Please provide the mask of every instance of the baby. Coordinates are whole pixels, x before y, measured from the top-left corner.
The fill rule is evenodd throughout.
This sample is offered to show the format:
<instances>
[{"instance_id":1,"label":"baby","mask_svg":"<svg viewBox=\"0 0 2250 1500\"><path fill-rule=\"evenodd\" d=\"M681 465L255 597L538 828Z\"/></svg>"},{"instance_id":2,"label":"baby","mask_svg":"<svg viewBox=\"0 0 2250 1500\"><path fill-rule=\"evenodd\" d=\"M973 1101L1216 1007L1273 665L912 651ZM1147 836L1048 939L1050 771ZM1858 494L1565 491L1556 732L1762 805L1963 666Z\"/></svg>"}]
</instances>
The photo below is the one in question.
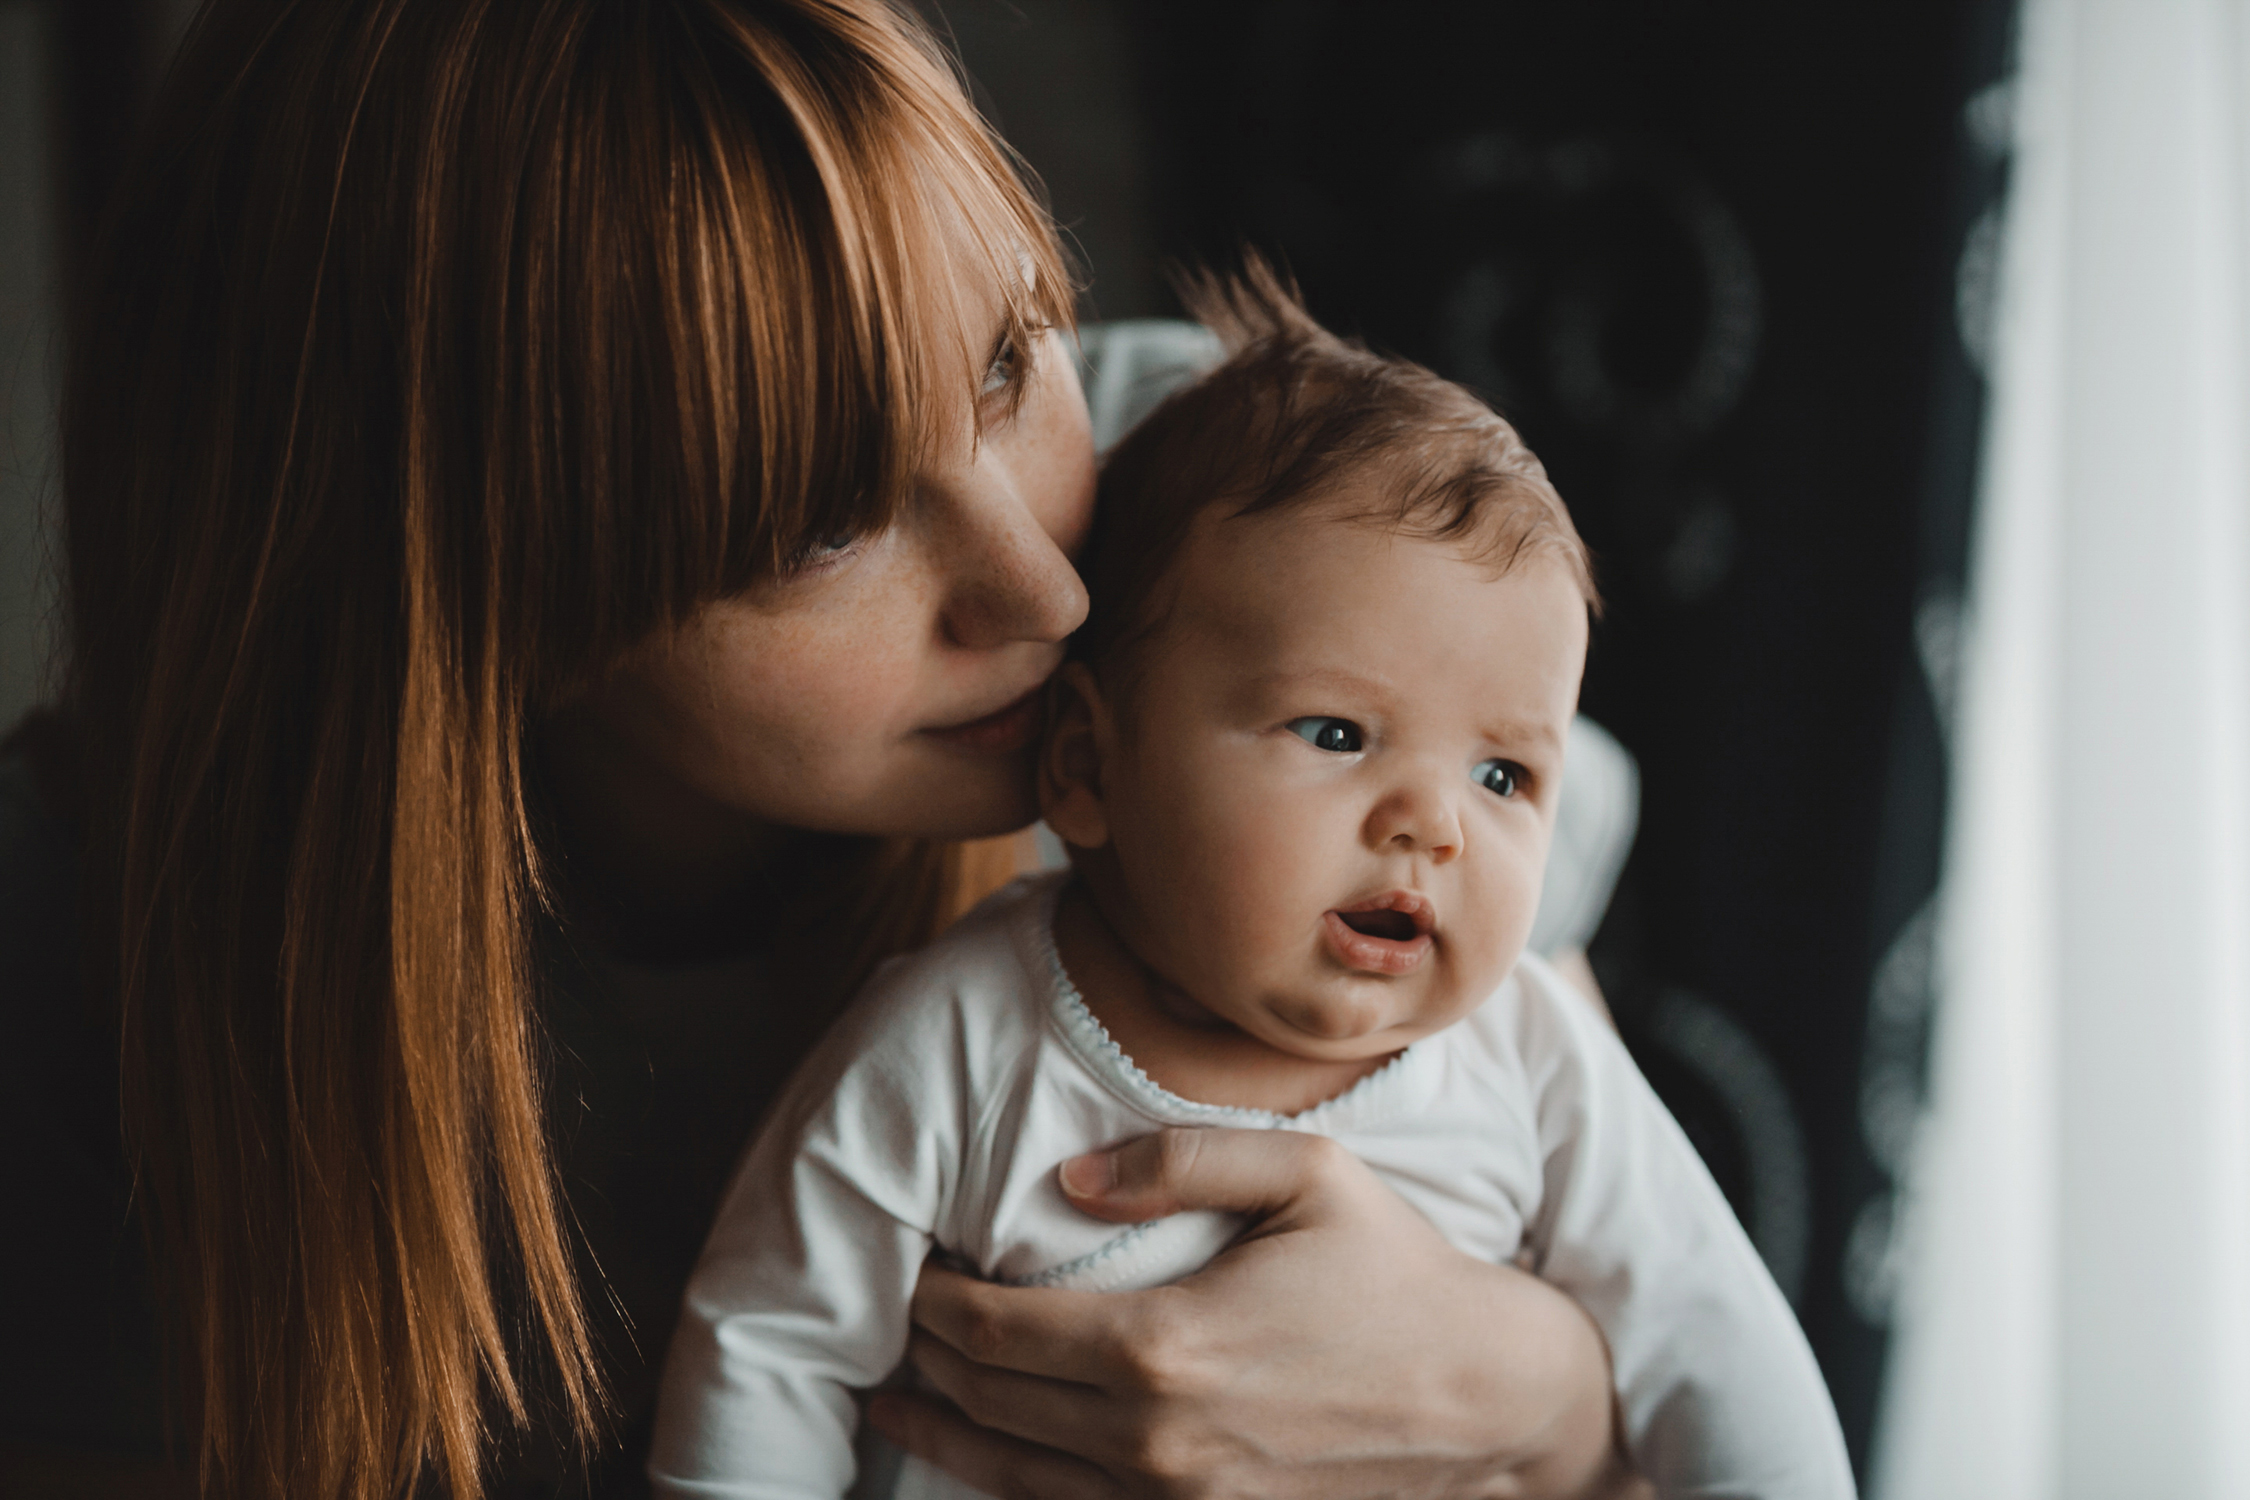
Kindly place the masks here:
<instances>
[{"instance_id":1,"label":"baby","mask_svg":"<svg viewBox=\"0 0 2250 1500\"><path fill-rule=\"evenodd\" d=\"M1198 1269L1244 1227L1232 1216L1195 1212L1122 1229L1073 1208L1057 1165L1163 1127L1227 1126L1315 1132L1348 1147L1462 1251L1496 1262L1519 1259L1582 1302L1607 1336L1632 1456L1663 1494L1848 1498L1853 1486L1831 1405L1795 1321L1702 1165L1592 1005L1524 949L1537 904L1594 599L1586 553L1541 467L1504 421L1460 388L1327 335L1268 274L1255 270L1200 299L1232 357L1138 426L1107 462L1086 572L1095 607L1059 680L1041 770L1043 810L1073 866L1002 891L930 948L886 967L804 1067L747 1156L693 1277L669 1360L653 1466L660 1493L840 1497L855 1485L855 1396L901 1364L916 1276L931 1251L1008 1285L1124 1290L1164 1285ZM911 1459L853 1491L915 1498L969 1492Z\"/></svg>"}]
</instances>

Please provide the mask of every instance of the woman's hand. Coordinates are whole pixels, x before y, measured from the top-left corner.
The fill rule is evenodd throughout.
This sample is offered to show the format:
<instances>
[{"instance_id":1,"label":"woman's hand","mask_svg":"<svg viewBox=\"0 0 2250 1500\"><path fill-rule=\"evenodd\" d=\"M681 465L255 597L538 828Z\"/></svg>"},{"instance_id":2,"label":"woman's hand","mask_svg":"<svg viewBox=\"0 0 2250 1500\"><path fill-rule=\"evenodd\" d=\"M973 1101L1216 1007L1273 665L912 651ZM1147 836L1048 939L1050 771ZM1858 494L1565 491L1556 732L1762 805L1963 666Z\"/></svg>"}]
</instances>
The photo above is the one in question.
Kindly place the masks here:
<instances>
[{"instance_id":1,"label":"woman's hand","mask_svg":"<svg viewBox=\"0 0 2250 1500\"><path fill-rule=\"evenodd\" d=\"M1168 1130L1065 1166L1064 1186L1089 1214L1131 1223L1197 1207L1251 1213L1263 1221L1204 1270L1168 1288L1113 1294L997 1287L933 1267L922 1273L910 1357L956 1408L911 1396L880 1396L869 1416L894 1442L997 1497L1220 1496L1294 1497L1621 1496L1646 1492L1619 1453L1607 1353L1593 1323L1568 1297L1527 1274L1465 1257L1346 1151L1323 1138L1282 1131Z\"/></svg>"}]
</instances>

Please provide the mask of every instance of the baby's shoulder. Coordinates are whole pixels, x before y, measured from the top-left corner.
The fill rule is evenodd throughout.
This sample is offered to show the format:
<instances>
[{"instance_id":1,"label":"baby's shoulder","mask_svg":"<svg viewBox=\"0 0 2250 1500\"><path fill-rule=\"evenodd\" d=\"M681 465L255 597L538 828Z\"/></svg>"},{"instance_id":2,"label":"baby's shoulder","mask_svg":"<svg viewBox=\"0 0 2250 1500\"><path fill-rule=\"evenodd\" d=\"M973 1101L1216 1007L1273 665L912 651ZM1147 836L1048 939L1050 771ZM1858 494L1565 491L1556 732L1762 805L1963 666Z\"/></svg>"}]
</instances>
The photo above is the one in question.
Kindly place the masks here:
<instances>
[{"instance_id":1,"label":"baby's shoulder","mask_svg":"<svg viewBox=\"0 0 2250 1500\"><path fill-rule=\"evenodd\" d=\"M1535 1083L1561 1060L1615 1040L1614 1034L1592 998L1582 993L1537 954L1526 952L1492 995L1455 1028L1461 1049L1477 1062Z\"/></svg>"},{"instance_id":2,"label":"baby's shoulder","mask_svg":"<svg viewBox=\"0 0 2250 1500\"><path fill-rule=\"evenodd\" d=\"M835 1045L860 1057L879 1057L911 1070L969 1063L988 1066L1001 1059L1022 1057L1037 1042L1049 1003L1041 962L1056 884L1055 876L1024 877L993 895L929 945L884 962L853 1001L835 1028Z\"/></svg>"}]
</instances>

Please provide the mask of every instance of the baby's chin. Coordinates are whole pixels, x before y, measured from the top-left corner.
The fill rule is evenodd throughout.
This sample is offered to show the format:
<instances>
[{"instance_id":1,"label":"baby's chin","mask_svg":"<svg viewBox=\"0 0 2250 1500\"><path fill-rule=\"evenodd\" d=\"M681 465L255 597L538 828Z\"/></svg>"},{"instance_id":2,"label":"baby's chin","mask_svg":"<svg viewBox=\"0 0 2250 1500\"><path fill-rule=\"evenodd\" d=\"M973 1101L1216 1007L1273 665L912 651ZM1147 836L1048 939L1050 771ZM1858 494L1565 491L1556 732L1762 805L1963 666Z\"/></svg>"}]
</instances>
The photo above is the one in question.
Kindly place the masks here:
<instances>
[{"instance_id":1,"label":"baby's chin","mask_svg":"<svg viewBox=\"0 0 2250 1500\"><path fill-rule=\"evenodd\" d=\"M1424 1020L1419 1007L1402 1008L1377 998L1355 997L1270 1000L1263 1008L1262 1024L1254 1029L1261 1039L1284 1051L1310 1060L1341 1061L1362 1059L1395 1052L1446 1023Z\"/></svg>"},{"instance_id":2,"label":"baby's chin","mask_svg":"<svg viewBox=\"0 0 2250 1500\"><path fill-rule=\"evenodd\" d=\"M1391 1054L1464 1018L1493 986L1408 986L1360 981L1339 986L1335 991L1305 995L1269 995L1263 998L1256 1024L1243 1026L1274 1047L1307 1059L1336 1062Z\"/></svg>"}]
</instances>

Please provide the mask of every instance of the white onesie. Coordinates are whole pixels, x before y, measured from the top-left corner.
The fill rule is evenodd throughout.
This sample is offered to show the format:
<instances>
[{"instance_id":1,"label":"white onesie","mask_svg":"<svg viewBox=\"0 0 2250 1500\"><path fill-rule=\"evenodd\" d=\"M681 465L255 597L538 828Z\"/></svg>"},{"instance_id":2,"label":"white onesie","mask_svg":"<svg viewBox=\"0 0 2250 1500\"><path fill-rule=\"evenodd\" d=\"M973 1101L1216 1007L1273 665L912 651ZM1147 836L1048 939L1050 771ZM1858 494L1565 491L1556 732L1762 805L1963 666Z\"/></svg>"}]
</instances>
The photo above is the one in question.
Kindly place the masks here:
<instances>
[{"instance_id":1,"label":"white onesie","mask_svg":"<svg viewBox=\"0 0 2250 1500\"><path fill-rule=\"evenodd\" d=\"M996 1282L1119 1291L1167 1284L1203 1266L1242 1226L1234 1217L1200 1212L1125 1228L1072 1209L1054 1180L1059 1161L1167 1126L1219 1125L1322 1133L1350 1149L1462 1251L1497 1264L1528 1248L1534 1270L1585 1306L1609 1341L1632 1457L1664 1495L1849 1500L1853 1482L1828 1393L1794 1318L1695 1152L1591 1006L1532 956L1471 1016L1417 1043L1342 1095L1295 1116L1193 1103L1160 1089L1121 1053L1085 1006L1055 955L1050 918L1065 875L1047 873L1002 890L930 948L888 964L793 1079L731 1185L687 1293L665 1374L651 1469L659 1494L773 1499L884 1493L906 1500L973 1493L915 1459L855 1486L856 1391L881 1383L902 1361L916 1276L934 1247Z\"/></svg>"}]
</instances>

